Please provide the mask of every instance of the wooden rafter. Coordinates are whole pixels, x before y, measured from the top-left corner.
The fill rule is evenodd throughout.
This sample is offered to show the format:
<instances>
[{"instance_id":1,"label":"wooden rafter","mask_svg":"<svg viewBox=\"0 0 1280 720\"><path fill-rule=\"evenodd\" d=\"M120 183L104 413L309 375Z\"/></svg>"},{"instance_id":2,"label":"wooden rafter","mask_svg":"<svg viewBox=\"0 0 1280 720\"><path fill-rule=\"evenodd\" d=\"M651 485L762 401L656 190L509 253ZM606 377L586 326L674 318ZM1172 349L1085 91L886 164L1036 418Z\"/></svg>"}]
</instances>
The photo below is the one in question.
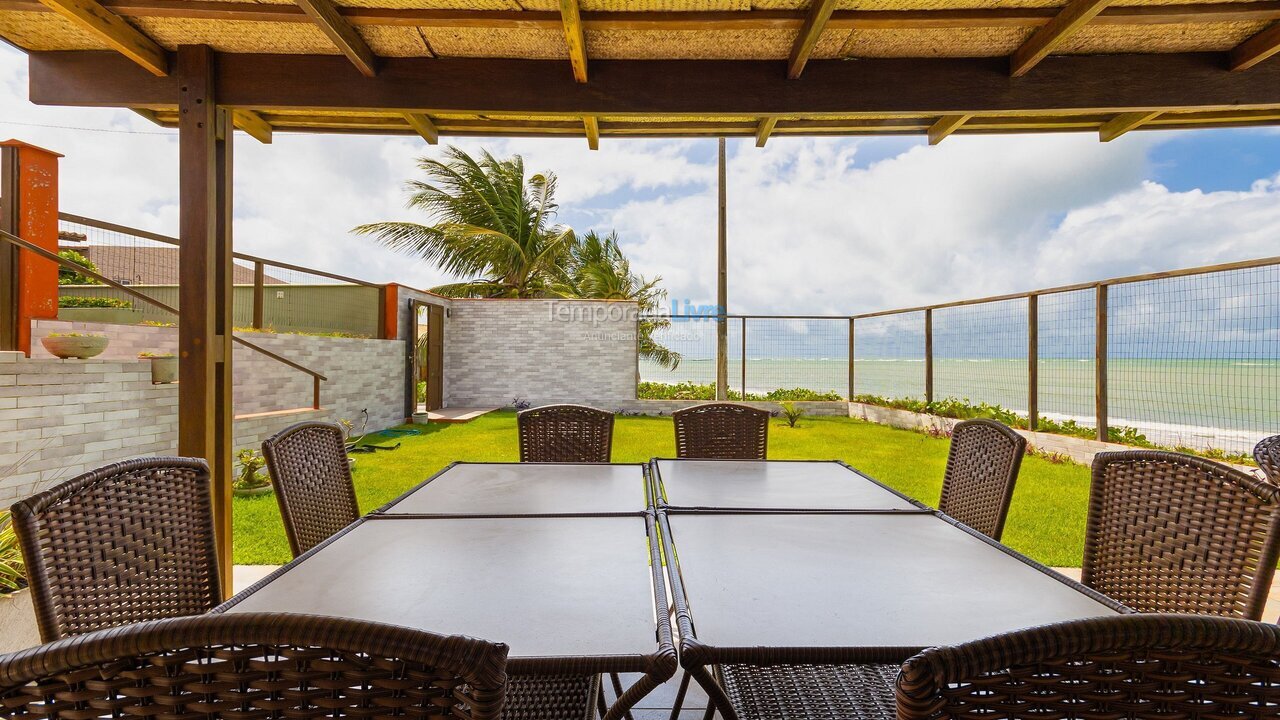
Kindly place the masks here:
<instances>
[{"instance_id":1,"label":"wooden rafter","mask_svg":"<svg viewBox=\"0 0 1280 720\"><path fill-rule=\"evenodd\" d=\"M936 145L953 133L973 117L969 114L959 114L955 115L945 115L940 118L930 126L927 132L929 145Z\"/></svg>"},{"instance_id":2,"label":"wooden rafter","mask_svg":"<svg viewBox=\"0 0 1280 720\"><path fill-rule=\"evenodd\" d=\"M778 118L774 117L764 117L759 120L756 127L755 137L756 141L756 147L764 147L768 139L778 122Z\"/></svg>"},{"instance_id":3,"label":"wooden rafter","mask_svg":"<svg viewBox=\"0 0 1280 720\"><path fill-rule=\"evenodd\" d=\"M793 44L788 63L788 79L798 79L803 71L812 53L836 6L836 0L811 0L810 6L800 31Z\"/></svg>"},{"instance_id":4,"label":"wooden rafter","mask_svg":"<svg viewBox=\"0 0 1280 720\"><path fill-rule=\"evenodd\" d=\"M1038 28L1047 25L1058 13L1051 7L969 8L946 10L836 10L826 24L827 29L855 30L1009 28ZM580 13L584 30L714 31L773 30L797 31L803 24L808 11L782 10L746 11L584 11ZM563 26L559 11L515 11L445 10L404 7L337 6L338 14L353 26L364 26L559 30ZM1137 26L1175 24L1258 23L1280 21L1280 0L1259 0L1255 2L1211 2L1107 7L1090 24L1113 26ZM134 17L293 23L314 22L296 5L246 2L239 0L100 0L102 6L121 17ZM0 0L0 11L53 12L36 0Z\"/></svg>"},{"instance_id":5,"label":"wooden rafter","mask_svg":"<svg viewBox=\"0 0 1280 720\"><path fill-rule=\"evenodd\" d=\"M403 117L413 130L419 134L428 144L433 145L438 144L439 131L436 125L428 115L421 113L404 113Z\"/></svg>"},{"instance_id":6,"label":"wooden rafter","mask_svg":"<svg viewBox=\"0 0 1280 720\"><path fill-rule=\"evenodd\" d=\"M1102 125L1099 130L1099 137L1102 142L1108 142L1155 119L1162 114L1157 111L1150 112L1143 111L1139 112L1120 113Z\"/></svg>"},{"instance_id":7,"label":"wooden rafter","mask_svg":"<svg viewBox=\"0 0 1280 720\"><path fill-rule=\"evenodd\" d=\"M1010 61L1010 71L1012 76L1017 77L1022 76L1047 56L1066 39L1101 13L1112 0L1071 0L1050 22L1038 30L1021 46L1012 55Z\"/></svg>"},{"instance_id":8,"label":"wooden rafter","mask_svg":"<svg viewBox=\"0 0 1280 720\"><path fill-rule=\"evenodd\" d=\"M585 133L588 143L589 149L594 150L599 150L599 144L600 130L598 120L595 116L584 116L583 122Z\"/></svg>"},{"instance_id":9,"label":"wooden rafter","mask_svg":"<svg viewBox=\"0 0 1280 720\"><path fill-rule=\"evenodd\" d=\"M585 38L580 8L578 0L559 0L559 9L573 74L575 80L580 83L587 83L588 77Z\"/></svg>"},{"instance_id":10,"label":"wooden rafter","mask_svg":"<svg viewBox=\"0 0 1280 720\"><path fill-rule=\"evenodd\" d=\"M154 41L120 17L93 0L40 0L44 5L100 39L108 45L157 76L166 76L169 72L170 59L167 52Z\"/></svg>"},{"instance_id":11,"label":"wooden rafter","mask_svg":"<svg viewBox=\"0 0 1280 720\"><path fill-rule=\"evenodd\" d=\"M273 137L272 126L257 113L251 110L243 109L234 109L231 114L235 126L263 144L271 144Z\"/></svg>"},{"instance_id":12,"label":"wooden rafter","mask_svg":"<svg viewBox=\"0 0 1280 720\"><path fill-rule=\"evenodd\" d=\"M1230 70L1239 71L1248 69L1280 52L1280 23L1277 23L1246 40L1231 51L1230 58Z\"/></svg>"},{"instance_id":13,"label":"wooden rafter","mask_svg":"<svg viewBox=\"0 0 1280 720\"><path fill-rule=\"evenodd\" d=\"M330 0L294 0L297 4L326 35L333 43L356 67L365 76L372 77L376 75L378 70L378 59L372 50L351 24L344 19Z\"/></svg>"}]
</instances>

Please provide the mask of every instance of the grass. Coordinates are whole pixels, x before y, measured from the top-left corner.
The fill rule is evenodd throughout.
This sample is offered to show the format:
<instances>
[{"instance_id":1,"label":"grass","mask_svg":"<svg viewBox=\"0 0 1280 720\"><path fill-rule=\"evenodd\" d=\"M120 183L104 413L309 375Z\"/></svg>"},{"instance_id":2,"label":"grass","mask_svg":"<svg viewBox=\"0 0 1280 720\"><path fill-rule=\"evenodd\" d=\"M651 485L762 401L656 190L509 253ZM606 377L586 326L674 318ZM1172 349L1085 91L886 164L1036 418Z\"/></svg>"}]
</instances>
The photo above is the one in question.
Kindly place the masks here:
<instances>
[{"instance_id":1,"label":"grass","mask_svg":"<svg viewBox=\"0 0 1280 720\"><path fill-rule=\"evenodd\" d=\"M938 502L949 440L843 417L805 417L792 429L780 418L770 422L769 457L779 459L841 459L902 492L930 504ZM514 412L496 412L464 424L413 426L423 433L398 439L402 444L399 450L358 455L354 477L361 509L366 512L384 504L454 460L485 461L515 461L518 457ZM1041 562L1055 566L1078 566L1081 560L1089 481L1088 468L1072 463L1056 463L1029 455L1024 461L1004 537L1005 543ZM291 558L274 496L235 499L235 563L240 564L282 564ZM612 458L619 462L641 462L655 456L674 456L674 440L670 417L617 417ZM380 437L375 443L395 442Z\"/></svg>"}]
</instances>

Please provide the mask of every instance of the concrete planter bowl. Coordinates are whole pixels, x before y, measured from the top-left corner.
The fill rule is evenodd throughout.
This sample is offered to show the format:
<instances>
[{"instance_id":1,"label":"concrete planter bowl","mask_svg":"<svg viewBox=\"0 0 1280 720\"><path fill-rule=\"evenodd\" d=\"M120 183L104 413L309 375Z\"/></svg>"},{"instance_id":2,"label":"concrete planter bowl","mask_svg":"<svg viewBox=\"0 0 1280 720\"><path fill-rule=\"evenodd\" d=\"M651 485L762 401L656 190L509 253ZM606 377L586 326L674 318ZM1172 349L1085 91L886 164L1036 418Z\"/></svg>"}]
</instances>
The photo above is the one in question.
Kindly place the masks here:
<instances>
[{"instance_id":1,"label":"concrete planter bowl","mask_svg":"<svg viewBox=\"0 0 1280 720\"><path fill-rule=\"evenodd\" d=\"M41 644L35 614L33 600L29 589L24 589L16 592L0 594L0 655L36 646Z\"/></svg>"},{"instance_id":2,"label":"concrete planter bowl","mask_svg":"<svg viewBox=\"0 0 1280 720\"><path fill-rule=\"evenodd\" d=\"M67 359L72 358L85 359L93 357L102 353L108 345L108 337L101 335L93 335L81 334L79 335L52 335L41 338L41 342L45 349L58 358Z\"/></svg>"},{"instance_id":3,"label":"concrete planter bowl","mask_svg":"<svg viewBox=\"0 0 1280 720\"><path fill-rule=\"evenodd\" d=\"M178 358L175 356L155 356L144 359L149 359L151 366L151 379L153 384L167 384L176 382L178 378Z\"/></svg>"}]
</instances>

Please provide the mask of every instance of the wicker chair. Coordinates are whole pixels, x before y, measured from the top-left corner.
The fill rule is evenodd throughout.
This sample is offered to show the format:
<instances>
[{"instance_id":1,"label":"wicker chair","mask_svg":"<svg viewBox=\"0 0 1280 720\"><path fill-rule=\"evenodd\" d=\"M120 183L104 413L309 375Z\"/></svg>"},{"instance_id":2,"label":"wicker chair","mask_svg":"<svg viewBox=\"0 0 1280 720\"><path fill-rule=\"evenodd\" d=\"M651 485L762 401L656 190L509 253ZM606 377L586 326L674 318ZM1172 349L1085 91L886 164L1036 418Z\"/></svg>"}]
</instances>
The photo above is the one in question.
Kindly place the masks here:
<instances>
[{"instance_id":1,"label":"wicker chair","mask_svg":"<svg viewBox=\"0 0 1280 720\"><path fill-rule=\"evenodd\" d=\"M294 558L306 552L360 517L343 432L337 425L319 422L305 422L291 426L265 440L261 445Z\"/></svg>"},{"instance_id":2,"label":"wicker chair","mask_svg":"<svg viewBox=\"0 0 1280 720\"><path fill-rule=\"evenodd\" d=\"M764 460L767 456L768 411L731 403L707 403L672 412L675 430L677 458Z\"/></svg>"},{"instance_id":3,"label":"wicker chair","mask_svg":"<svg viewBox=\"0 0 1280 720\"><path fill-rule=\"evenodd\" d=\"M980 419L958 423L953 428L949 453L939 505L941 511L996 540L1001 538L1020 466L1027 443L1025 438L999 422Z\"/></svg>"},{"instance_id":4,"label":"wicker chair","mask_svg":"<svg viewBox=\"0 0 1280 720\"><path fill-rule=\"evenodd\" d=\"M222 601L211 507L209 466L200 458L146 458L117 463L89 472L12 506L12 517L27 568L40 633L44 642L119 625L204 613Z\"/></svg>"},{"instance_id":5,"label":"wicker chair","mask_svg":"<svg viewBox=\"0 0 1280 720\"><path fill-rule=\"evenodd\" d=\"M1062 623L1009 633L956 646L929 649L905 662L897 686L897 717L901 720L940 720L944 718L1271 718L1280 700L1280 627L1245 620L1191 616L1130 615Z\"/></svg>"},{"instance_id":6,"label":"wicker chair","mask_svg":"<svg viewBox=\"0 0 1280 720\"><path fill-rule=\"evenodd\" d=\"M220 614L155 621L71 638L0 658L0 715L7 718L202 718L368 718L394 715L407 718L454 718L458 720L499 720L505 698L506 645L348 619L266 613L262 614Z\"/></svg>"},{"instance_id":7,"label":"wicker chair","mask_svg":"<svg viewBox=\"0 0 1280 720\"><path fill-rule=\"evenodd\" d=\"M611 413L580 405L563 404L542 406L521 411L517 414L520 462L534 462L571 463L575 462L610 463L614 417Z\"/></svg>"},{"instance_id":8,"label":"wicker chair","mask_svg":"<svg viewBox=\"0 0 1280 720\"><path fill-rule=\"evenodd\" d=\"M1094 462L1081 582L1140 612L1209 614L1258 619L1265 603L1276 563L1280 531L1280 488L1244 472L1204 459L1171 452L1142 450L1097 454Z\"/></svg>"},{"instance_id":9,"label":"wicker chair","mask_svg":"<svg viewBox=\"0 0 1280 720\"><path fill-rule=\"evenodd\" d=\"M1274 484L1280 485L1280 434L1263 439L1255 447L1253 453L1255 461L1266 477Z\"/></svg>"}]
</instances>

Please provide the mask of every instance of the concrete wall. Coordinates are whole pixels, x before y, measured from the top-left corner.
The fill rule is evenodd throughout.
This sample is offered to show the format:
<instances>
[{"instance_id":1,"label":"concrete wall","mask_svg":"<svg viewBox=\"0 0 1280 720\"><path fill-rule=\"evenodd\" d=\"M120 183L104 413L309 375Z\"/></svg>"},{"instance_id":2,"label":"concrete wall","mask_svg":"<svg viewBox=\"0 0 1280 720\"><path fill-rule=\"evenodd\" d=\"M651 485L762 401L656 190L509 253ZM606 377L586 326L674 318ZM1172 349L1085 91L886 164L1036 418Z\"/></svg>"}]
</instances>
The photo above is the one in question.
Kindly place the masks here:
<instances>
[{"instance_id":1,"label":"concrete wall","mask_svg":"<svg viewBox=\"0 0 1280 720\"><path fill-rule=\"evenodd\" d=\"M564 402L580 403L608 408L635 397L637 376L636 335L637 303L626 301L542 300L454 300L450 304L450 316L446 322L445 363L446 404L451 407L504 406L519 398L535 405Z\"/></svg>"}]
</instances>

